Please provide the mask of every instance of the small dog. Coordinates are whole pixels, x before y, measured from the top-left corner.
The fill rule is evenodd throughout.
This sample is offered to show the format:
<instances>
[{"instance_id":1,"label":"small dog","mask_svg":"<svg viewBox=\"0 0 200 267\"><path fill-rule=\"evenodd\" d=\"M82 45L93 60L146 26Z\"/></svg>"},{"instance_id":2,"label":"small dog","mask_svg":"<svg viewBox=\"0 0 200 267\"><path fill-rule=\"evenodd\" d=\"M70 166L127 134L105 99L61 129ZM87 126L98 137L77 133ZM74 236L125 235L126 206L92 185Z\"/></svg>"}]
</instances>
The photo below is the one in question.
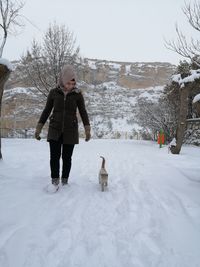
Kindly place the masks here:
<instances>
[{"instance_id":1,"label":"small dog","mask_svg":"<svg viewBox=\"0 0 200 267\"><path fill-rule=\"evenodd\" d=\"M105 168L105 158L101 156L101 157L103 160L102 159L102 164L101 168L99 172L99 183L101 186L101 190L104 191L106 185L107 187L108 183L108 174Z\"/></svg>"}]
</instances>

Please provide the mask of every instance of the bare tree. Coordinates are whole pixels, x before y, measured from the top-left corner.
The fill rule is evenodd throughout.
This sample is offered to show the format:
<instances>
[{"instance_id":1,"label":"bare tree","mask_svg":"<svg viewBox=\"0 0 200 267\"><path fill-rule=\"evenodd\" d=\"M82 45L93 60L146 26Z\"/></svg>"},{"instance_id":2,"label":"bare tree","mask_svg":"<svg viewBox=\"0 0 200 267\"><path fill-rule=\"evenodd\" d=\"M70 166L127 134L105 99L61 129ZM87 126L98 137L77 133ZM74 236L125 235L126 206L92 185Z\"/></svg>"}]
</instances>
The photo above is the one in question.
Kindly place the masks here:
<instances>
[{"instance_id":1,"label":"bare tree","mask_svg":"<svg viewBox=\"0 0 200 267\"><path fill-rule=\"evenodd\" d=\"M170 104L169 98L170 97L166 96L166 92L160 98L158 102L153 102L149 100L143 99L144 98L139 99L137 106L137 111L136 115L138 124L142 126L145 130L147 130L151 132L153 137L161 128L164 131L167 142L171 139L172 139L176 126L177 117L176 119L175 105Z\"/></svg>"},{"instance_id":2,"label":"bare tree","mask_svg":"<svg viewBox=\"0 0 200 267\"><path fill-rule=\"evenodd\" d=\"M2 57L4 47L6 43L8 35L11 34L16 34L16 31L19 26L20 28L23 26L24 26L22 22L21 15L21 11L24 6L24 2L13 1L9 0L0 0L0 28L2 31L3 35L2 42L0 48L0 57Z\"/></svg>"},{"instance_id":3,"label":"bare tree","mask_svg":"<svg viewBox=\"0 0 200 267\"><path fill-rule=\"evenodd\" d=\"M174 40L170 41L165 41L165 44L167 48L171 50L188 59L189 59L199 67L200 67L200 41L197 39L196 41L192 36L190 41L188 41L186 37L183 33L179 28L177 24L176 25L177 40L175 42ZM186 5L182 8L183 12L187 18L189 23L193 29L199 32L200 32L200 2L198 1L194 1L193 3L185 4Z\"/></svg>"},{"instance_id":4,"label":"bare tree","mask_svg":"<svg viewBox=\"0 0 200 267\"><path fill-rule=\"evenodd\" d=\"M49 25L49 27L44 35L43 40L41 44L35 40L32 42L32 46L21 59L21 72L24 73L24 81L27 86L32 86L37 88L44 96L48 95L49 90L57 85L60 71L64 64L75 64L77 58L79 53L79 47L76 47L76 40L73 33L67 28L63 25L58 25L54 22L55 23Z\"/></svg>"}]
</instances>

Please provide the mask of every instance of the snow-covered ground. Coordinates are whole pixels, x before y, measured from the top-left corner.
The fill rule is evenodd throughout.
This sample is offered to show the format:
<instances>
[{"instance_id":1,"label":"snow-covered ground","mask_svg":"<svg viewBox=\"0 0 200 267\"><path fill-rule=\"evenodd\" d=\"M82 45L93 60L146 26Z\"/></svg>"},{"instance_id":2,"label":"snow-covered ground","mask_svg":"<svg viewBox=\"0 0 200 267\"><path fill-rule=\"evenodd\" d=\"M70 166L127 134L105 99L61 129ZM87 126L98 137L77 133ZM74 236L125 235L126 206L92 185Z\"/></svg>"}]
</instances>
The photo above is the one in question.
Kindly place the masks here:
<instances>
[{"instance_id":1,"label":"snow-covered ground","mask_svg":"<svg viewBox=\"0 0 200 267\"><path fill-rule=\"evenodd\" d=\"M200 266L200 167L199 163L200 149L192 146L184 146L180 155L168 154L167 147L159 149L157 144L151 142L127 140L92 140L87 143L83 140L75 147L70 181L69 185L54 194L47 194L43 189L49 181L49 148L46 140L37 141L29 139L2 139L4 161L0 162L0 267L7 267L196 267ZM98 171L101 164L100 154L106 157L106 167L109 174L109 185L107 192L101 192L98 183Z\"/></svg>"}]
</instances>

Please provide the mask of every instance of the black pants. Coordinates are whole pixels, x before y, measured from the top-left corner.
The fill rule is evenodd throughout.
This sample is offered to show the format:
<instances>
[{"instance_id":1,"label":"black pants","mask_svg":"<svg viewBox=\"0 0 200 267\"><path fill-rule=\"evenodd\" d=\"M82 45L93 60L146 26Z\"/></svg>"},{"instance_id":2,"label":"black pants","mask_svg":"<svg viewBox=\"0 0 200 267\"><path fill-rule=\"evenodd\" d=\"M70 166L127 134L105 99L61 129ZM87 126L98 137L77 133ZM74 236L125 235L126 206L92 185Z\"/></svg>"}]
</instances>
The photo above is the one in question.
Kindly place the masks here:
<instances>
[{"instance_id":1,"label":"black pants","mask_svg":"<svg viewBox=\"0 0 200 267\"><path fill-rule=\"evenodd\" d=\"M63 138L62 133L58 141L52 140L49 141L50 149L50 164L51 174L51 178L56 178L60 177L59 175L60 169L60 165L61 149L62 151L62 160L63 164L62 169L62 178L68 178L69 176L70 171L71 167L71 158L73 153L74 145L75 144L63 144Z\"/></svg>"}]
</instances>

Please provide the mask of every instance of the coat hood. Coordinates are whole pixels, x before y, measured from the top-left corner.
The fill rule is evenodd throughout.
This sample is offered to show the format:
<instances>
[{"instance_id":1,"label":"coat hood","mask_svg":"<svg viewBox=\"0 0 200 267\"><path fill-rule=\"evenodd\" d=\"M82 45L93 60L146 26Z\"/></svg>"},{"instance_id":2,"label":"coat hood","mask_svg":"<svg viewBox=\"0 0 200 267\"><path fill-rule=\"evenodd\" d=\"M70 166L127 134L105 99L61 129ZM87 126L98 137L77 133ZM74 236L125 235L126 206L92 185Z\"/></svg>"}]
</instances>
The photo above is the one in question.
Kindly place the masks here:
<instances>
[{"instance_id":1,"label":"coat hood","mask_svg":"<svg viewBox=\"0 0 200 267\"><path fill-rule=\"evenodd\" d=\"M72 66L70 65L64 65L61 71L58 83L58 85L62 88L64 87L64 83L65 84L73 79L76 81L77 77L76 79L76 74Z\"/></svg>"}]
</instances>

